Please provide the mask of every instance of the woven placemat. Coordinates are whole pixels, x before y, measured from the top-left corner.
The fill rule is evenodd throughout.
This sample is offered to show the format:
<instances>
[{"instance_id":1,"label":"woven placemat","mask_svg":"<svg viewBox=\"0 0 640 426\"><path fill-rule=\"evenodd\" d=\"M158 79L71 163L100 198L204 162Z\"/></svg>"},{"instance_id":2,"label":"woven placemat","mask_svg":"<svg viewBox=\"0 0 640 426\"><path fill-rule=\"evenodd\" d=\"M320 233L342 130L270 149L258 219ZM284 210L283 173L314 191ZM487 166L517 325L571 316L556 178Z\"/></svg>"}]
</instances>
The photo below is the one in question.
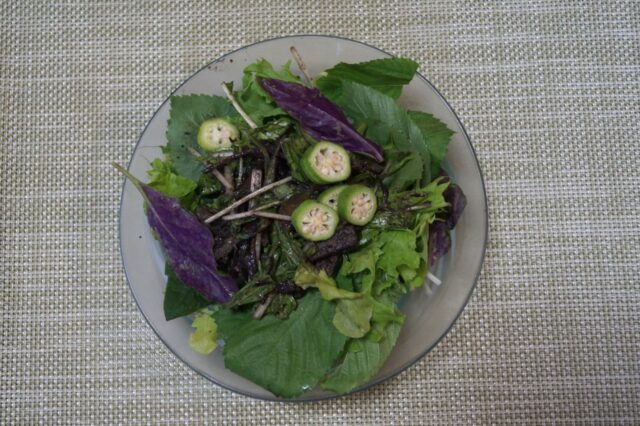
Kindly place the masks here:
<instances>
[{"instance_id":1,"label":"woven placemat","mask_svg":"<svg viewBox=\"0 0 640 426\"><path fill-rule=\"evenodd\" d=\"M429 1L316 1L272 3L262 0L238 2L154 1L99 3L67 2L1 2L0 51L0 424L66 423L87 424L173 423L288 424L388 424L546 422L640 423L640 141L640 5L633 1L531 1L521 2ZM237 395L211 384L181 363L163 346L140 315L126 285L118 250L117 217L122 179L108 164L113 160L126 163L147 120L172 89L203 64L228 51L262 39L294 33L322 33L350 37L417 60L422 70L454 106L469 132L485 174L490 210L490 244L476 294L448 336L423 360L394 379L365 392L325 402L297 404L263 402Z\"/></svg>"}]
</instances>

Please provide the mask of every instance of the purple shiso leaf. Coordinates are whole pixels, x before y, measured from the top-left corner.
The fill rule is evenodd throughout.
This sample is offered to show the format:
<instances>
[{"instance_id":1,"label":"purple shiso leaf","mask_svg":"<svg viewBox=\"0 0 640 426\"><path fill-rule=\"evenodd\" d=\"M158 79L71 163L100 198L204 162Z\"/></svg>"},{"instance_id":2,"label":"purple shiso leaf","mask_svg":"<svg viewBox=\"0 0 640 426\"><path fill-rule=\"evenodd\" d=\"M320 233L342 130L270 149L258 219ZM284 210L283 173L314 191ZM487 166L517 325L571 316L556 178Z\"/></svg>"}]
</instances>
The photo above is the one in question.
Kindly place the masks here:
<instances>
[{"instance_id":1,"label":"purple shiso leaf","mask_svg":"<svg viewBox=\"0 0 640 426\"><path fill-rule=\"evenodd\" d=\"M258 81L263 89L269 94L277 105L298 121L303 129L316 139L329 141L342 145L346 150L367 155L379 162L383 160L383 151L381 147L364 137L353 128L340 108L323 96L318 89L306 87L300 84L265 78L259 78Z\"/></svg>"},{"instance_id":2,"label":"purple shiso leaf","mask_svg":"<svg viewBox=\"0 0 640 426\"><path fill-rule=\"evenodd\" d=\"M454 229L466 206L467 202L466 196L460 187L451 181L451 177L441 168L438 176L446 178L441 182L443 183L450 182L450 184L443 193L444 200L450 205L445 209L445 211L438 214L438 218L443 220L446 222L449 229Z\"/></svg>"},{"instance_id":3,"label":"purple shiso leaf","mask_svg":"<svg viewBox=\"0 0 640 426\"><path fill-rule=\"evenodd\" d=\"M451 242L450 231L455 227L465 208L467 203L466 197L460 187L456 184L452 182L450 177L441 169L439 175L445 177L444 183L448 181L451 183L443 193L444 200L449 204L444 211L438 213L436 221L429 226L428 252L429 264L433 265L437 259L445 255L451 249Z\"/></svg>"},{"instance_id":4,"label":"purple shiso leaf","mask_svg":"<svg viewBox=\"0 0 640 426\"><path fill-rule=\"evenodd\" d=\"M445 222L437 220L429 226L428 251L429 265L433 265L437 259L445 255L451 249L451 240L448 227Z\"/></svg>"},{"instance_id":5,"label":"purple shiso leaf","mask_svg":"<svg viewBox=\"0 0 640 426\"><path fill-rule=\"evenodd\" d=\"M231 277L222 275L218 272L216 263L213 253L213 238L209 229L190 213L181 207L177 199L163 194L140 182L121 166L114 164L117 169L124 173L141 192L148 205L147 214L149 225L154 230L164 249L168 261L178 278L186 285L194 289L209 301L222 303L226 303L238 288L236 283Z\"/></svg>"},{"instance_id":6,"label":"purple shiso leaf","mask_svg":"<svg viewBox=\"0 0 640 426\"><path fill-rule=\"evenodd\" d=\"M458 185L451 183L448 188L444 191L443 195L445 199L450 205L447 209L447 213L446 222L449 229L453 229L456 225L466 206L467 202L466 197L461 189Z\"/></svg>"},{"instance_id":7,"label":"purple shiso leaf","mask_svg":"<svg viewBox=\"0 0 640 426\"><path fill-rule=\"evenodd\" d=\"M208 228L197 220L198 219L181 207L177 199L165 195L147 186L142 186L150 205L147 211L148 220L151 227L156 233L161 242L171 266L179 278L187 285L193 288L209 301L215 301L221 303L226 303L237 289L237 285L231 277L223 276L218 273L213 251L213 238Z\"/></svg>"}]
</instances>

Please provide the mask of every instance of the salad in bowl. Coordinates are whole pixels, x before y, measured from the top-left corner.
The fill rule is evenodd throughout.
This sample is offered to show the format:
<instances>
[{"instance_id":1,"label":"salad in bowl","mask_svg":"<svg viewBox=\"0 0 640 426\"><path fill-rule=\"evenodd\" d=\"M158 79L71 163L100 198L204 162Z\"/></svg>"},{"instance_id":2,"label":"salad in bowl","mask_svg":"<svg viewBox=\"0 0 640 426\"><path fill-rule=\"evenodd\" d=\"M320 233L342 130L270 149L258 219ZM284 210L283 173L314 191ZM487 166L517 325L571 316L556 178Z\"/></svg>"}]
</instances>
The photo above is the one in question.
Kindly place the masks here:
<instances>
[{"instance_id":1,"label":"salad in bowl","mask_svg":"<svg viewBox=\"0 0 640 426\"><path fill-rule=\"evenodd\" d=\"M433 266L452 248L451 235L467 204L463 190L442 167L453 130L430 113L403 108L398 102L404 86L413 79L419 65L411 59L389 57L356 63L343 62L312 76L295 47L290 48L294 61L274 64L262 58L244 66L240 85L222 84L219 95L193 94L171 96L163 156L151 160L145 180L114 163L141 194L149 229L162 250L166 279L162 307L165 321L189 320L193 329L186 344L193 353L222 355L225 368L281 398L297 398L314 387L336 394L347 393L371 381L391 355L406 318L401 305L428 281L438 286L441 282Z\"/></svg>"}]
</instances>

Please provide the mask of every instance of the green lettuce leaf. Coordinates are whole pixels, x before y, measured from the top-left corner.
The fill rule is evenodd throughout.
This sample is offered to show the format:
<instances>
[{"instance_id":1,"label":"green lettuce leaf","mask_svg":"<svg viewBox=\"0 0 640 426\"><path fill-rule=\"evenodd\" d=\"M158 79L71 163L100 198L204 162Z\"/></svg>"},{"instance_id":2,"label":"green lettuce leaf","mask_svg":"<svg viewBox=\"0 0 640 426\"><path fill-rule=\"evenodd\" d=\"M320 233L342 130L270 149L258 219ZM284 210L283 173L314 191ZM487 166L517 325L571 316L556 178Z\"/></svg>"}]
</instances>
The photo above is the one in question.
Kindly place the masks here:
<instances>
[{"instance_id":1,"label":"green lettuce leaf","mask_svg":"<svg viewBox=\"0 0 640 426\"><path fill-rule=\"evenodd\" d=\"M404 323L405 316L400 312L395 303L395 298L392 294L392 297L384 297L380 298L380 301L372 299L372 322L377 325L384 327L390 322L395 322L400 324Z\"/></svg>"},{"instance_id":2,"label":"green lettuce leaf","mask_svg":"<svg viewBox=\"0 0 640 426\"><path fill-rule=\"evenodd\" d=\"M202 172L202 163L188 150L190 148L202 153L203 152L197 143L197 135L200 125L207 119L215 117L236 117L237 113L227 99L219 96L197 95L187 95L183 96L171 96L171 107L166 135L168 142L164 150L173 168L178 175L197 182Z\"/></svg>"},{"instance_id":3,"label":"green lettuce leaf","mask_svg":"<svg viewBox=\"0 0 640 426\"><path fill-rule=\"evenodd\" d=\"M327 94L328 98L341 107L348 116L357 122L366 123L366 131L365 136L384 148L386 157L392 168L395 162L403 162L402 167L395 167L396 171L384 182L393 190L401 190L417 183L425 185L431 181L430 154L423 135L420 129L410 118L406 111L396 104L394 99L364 85L350 81L340 79L340 90Z\"/></svg>"},{"instance_id":4,"label":"green lettuce leaf","mask_svg":"<svg viewBox=\"0 0 640 426\"><path fill-rule=\"evenodd\" d=\"M365 383L375 376L386 360L394 347L402 326L399 322L390 322L384 329L378 341L372 341L371 339L363 338L353 341L355 346L354 350L347 351L343 361L335 370L331 372L321 384L321 388L340 394L348 392L360 385Z\"/></svg>"},{"instance_id":5,"label":"green lettuce leaf","mask_svg":"<svg viewBox=\"0 0 640 426\"><path fill-rule=\"evenodd\" d=\"M335 280L327 275L323 269L319 270L308 264L302 264L298 267L293 281L299 286L305 289L313 287L318 288L322 298L328 301L337 300L337 310L332 322L336 329L346 336L351 337L363 337L370 329L370 321L373 309L371 300L365 295L339 288Z\"/></svg>"},{"instance_id":6,"label":"green lettuce leaf","mask_svg":"<svg viewBox=\"0 0 640 426\"><path fill-rule=\"evenodd\" d=\"M328 276L326 272L322 269L318 270L309 264L302 264L296 271L294 279L295 284L305 289L314 287L319 289L320 293L324 299L330 301L336 299L355 299L361 297L361 294L345 290L338 288L334 279Z\"/></svg>"},{"instance_id":7,"label":"green lettuce leaf","mask_svg":"<svg viewBox=\"0 0 640 426\"><path fill-rule=\"evenodd\" d=\"M258 61L247 66L243 72L243 88L237 94L237 99L242 107L257 124L262 124L266 118L287 114L273 102L271 98L256 81L256 77L270 78L299 83L300 81L299 77L292 73L290 69L291 61L287 62L280 70L275 70L271 64L265 59L259 59Z\"/></svg>"},{"instance_id":8,"label":"green lettuce leaf","mask_svg":"<svg viewBox=\"0 0 640 426\"><path fill-rule=\"evenodd\" d=\"M370 294L376 277L376 262L378 258L382 253L377 244L371 244L356 252L350 254L344 257L338 276L354 275L358 275L358 279L357 283L352 283L354 287L358 287L362 293Z\"/></svg>"},{"instance_id":9,"label":"green lettuce leaf","mask_svg":"<svg viewBox=\"0 0 640 426\"><path fill-rule=\"evenodd\" d=\"M401 277L406 282L414 278L416 274L415 270L419 269L421 257L420 253L416 251L416 236L411 230L392 230L392 231L381 232L375 244L379 244L382 252L377 261L377 268L383 272L384 279L379 281L374 284L374 294L379 294L394 283ZM409 271L414 271L412 276Z\"/></svg>"},{"instance_id":10,"label":"green lettuce leaf","mask_svg":"<svg viewBox=\"0 0 640 426\"><path fill-rule=\"evenodd\" d=\"M279 396L288 398L295 397L314 387L329 370L344 349L347 338L336 330L331 321L335 314L335 304L323 300L318 292L310 292L300 300L297 309L290 314L288 319L282 320L268 314L259 321L254 319L250 311L240 312L227 309L221 310L215 314L219 334L225 342L223 352L225 367Z\"/></svg>"},{"instance_id":11,"label":"green lettuce leaf","mask_svg":"<svg viewBox=\"0 0 640 426\"><path fill-rule=\"evenodd\" d=\"M418 65L415 61L403 58L384 58L355 64L341 63L323 73L316 81L316 85L327 97L338 96L341 84L340 79L356 82L367 86L395 99L399 97L402 91L402 87L410 82L416 73Z\"/></svg>"},{"instance_id":12,"label":"green lettuce leaf","mask_svg":"<svg viewBox=\"0 0 640 426\"><path fill-rule=\"evenodd\" d=\"M271 142L276 141L290 131L295 125L294 120L288 116L281 116L267 122L257 128L255 132L255 136L258 141Z\"/></svg>"},{"instance_id":13,"label":"green lettuce leaf","mask_svg":"<svg viewBox=\"0 0 640 426\"><path fill-rule=\"evenodd\" d=\"M164 314L167 321L184 316L189 315L211 304L193 288L186 285L178 278L168 262L165 264L165 273L168 278L167 285L165 291L163 304Z\"/></svg>"},{"instance_id":14,"label":"green lettuce leaf","mask_svg":"<svg viewBox=\"0 0 640 426\"><path fill-rule=\"evenodd\" d=\"M430 153L431 161L431 178L434 179L437 177L441 167L441 163L445 157L450 139L454 132L447 127L444 123L430 114L418 111L409 111L408 114L411 119L421 131Z\"/></svg>"},{"instance_id":15,"label":"green lettuce leaf","mask_svg":"<svg viewBox=\"0 0 640 426\"><path fill-rule=\"evenodd\" d=\"M405 270L403 272L408 284L409 289L414 289L423 285L425 275L427 274L428 268L427 260L429 249L428 245L429 235L429 227L436 219L436 215L448 206L444 193L450 185L450 181L443 178L437 178L425 187L411 191L390 195L389 200L390 204L396 204L397 208L406 208L407 202L412 205L419 204L428 206L418 212L413 229L413 231L416 236L416 249L420 254L420 267L416 270L413 278L409 277Z\"/></svg>"},{"instance_id":16,"label":"green lettuce leaf","mask_svg":"<svg viewBox=\"0 0 640 426\"><path fill-rule=\"evenodd\" d=\"M217 346L217 325L211 311L205 310L196 314L191 326L196 330L191 333L189 340L189 344L192 349L197 352L205 355L211 353Z\"/></svg>"},{"instance_id":17,"label":"green lettuce leaf","mask_svg":"<svg viewBox=\"0 0 640 426\"><path fill-rule=\"evenodd\" d=\"M358 289L363 293L372 295L376 297L382 294L386 289L399 282L412 283L418 277L423 257L422 249L417 246L417 235L411 230L392 230L379 232L376 238L367 245L358 251L345 256L337 277L338 282L346 282L350 280L354 288ZM422 273L420 280L425 277Z\"/></svg>"},{"instance_id":18,"label":"green lettuce leaf","mask_svg":"<svg viewBox=\"0 0 640 426\"><path fill-rule=\"evenodd\" d=\"M422 206L412 216L411 222L406 224L407 229L394 229L388 226L382 228L374 224L368 226L363 230L361 240L362 247L358 251L345 255L340 269L335 278L342 288L348 288L370 296L373 305L372 324L383 325L389 321L398 321L395 299L400 295L423 284L428 268L426 261L427 255L428 226L436 219L436 214L448 205L444 197L444 192L449 186L449 181L443 178L433 181L423 188L399 192L390 192L388 200L390 209L388 213L395 215L414 206Z\"/></svg>"},{"instance_id":19,"label":"green lettuce leaf","mask_svg":"<svg viewBox=\"0 0 640 426\"><path fill-rule=\"evenodd\" d=\"M151 164L151 168L147 172L150 179L148 185L164 194L178 198L182 198L186 196L196 189L198 183L172 172L170 164L168 161L163 161L159 159L154 159Z\"/></svg>"},{"instance_id":20,"label":"green lettuce leaf","mask_svg":"<svg viewBox=\"0 0 640 426\"><path fill-rule=\"evenodd\" d=\"M434 214L449 206L444 196L444 191L449 187L450 183L446 178L442 177L434 180L424 187L400 192L390 192L388 199L389 207L393 210L403 211L411 207L422 205L424 207L419 210L420 214Z\"/></svg>"},{"instance_id":21,"label":"green lettuce leaf","mask_svg":"<svg viewBox=\"0 0 640 426\"><path fill-rule=\"evenodd\" d=\"M348 337L357 338L364 336L370 330L371 326L370 322L372 317L373 309L371 300L367 297L361 297L354 299L340 299L337 304L336 309L336 313L332 321L337 330Z\"/></svg>"}]
</instances>

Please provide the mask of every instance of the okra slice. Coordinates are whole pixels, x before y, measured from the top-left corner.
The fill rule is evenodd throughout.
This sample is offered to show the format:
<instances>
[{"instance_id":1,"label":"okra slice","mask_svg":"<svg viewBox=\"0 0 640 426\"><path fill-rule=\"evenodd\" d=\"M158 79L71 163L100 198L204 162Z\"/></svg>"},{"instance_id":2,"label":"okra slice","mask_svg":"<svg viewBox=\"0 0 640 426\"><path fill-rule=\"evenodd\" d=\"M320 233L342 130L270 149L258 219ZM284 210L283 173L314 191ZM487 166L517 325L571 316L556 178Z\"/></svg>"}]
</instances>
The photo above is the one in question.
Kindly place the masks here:
<instances>
[{"instance_id":1,"label":"okra slice","mask_svg":"<svg viewBox=\"0 0 640 426\"><path fill-rule=\"evenodd\" d=\"M313 145L306 150L301 159L300 165L306 177L313 182L319 184L328 184L343 181L349 177L351 172L351 168L350 159L347 151L339 145L329 142L320 142Z\"/></svg>"},{"instance_id":2,"label":"okra slice","mask_svg":"<svg viewBox=\"0 0 640 426\"><path fill-rule=\"evenodd\" d=\"M197 139L198 144L205 150L211 152L215 151L231 149L233 141L237 140L239 136L239 132L236 126L232 124L224 118L213 118L203 122L199 128Z\"/></svg>"},{"instance_id":3,"label":"okra slice","mask_svg":"<svg viewBox=\"0 0 640 426\"><path fill-rule=\"evenodd\" d=\"M338 197L341 192L348 186L346 185L338 185L329 188L322 192L318 197L318 202L326 205L337 211L338 205Z\"/></svg>"},{"instance_id":4,"label":"okra slice","mask_svg":"<svg viewBox=\"0 0 640 426\"><path fill-rule=\"evenodd\" d=\"M329 207L316 201L310 200L306 200L299 205L294 211L291 218L293 226L300 235L304 238L311 241L322 241L331 238L334 234L339 221L338 215L336 211Z\"/></svg>"},{"instance_id":5,"label":"okra slice","mask_svg":"<svg viewBox=\"0 0 640 426\"><path fill-rule=\"evenodd\" d=\"M377 209L377 199L374 191L366 186L357 184L358 185L351 185L342 190L338 198L338 213L340 217L351 224L363 226L370 222L373 218Z\"/></svg>"}]
</instances>

